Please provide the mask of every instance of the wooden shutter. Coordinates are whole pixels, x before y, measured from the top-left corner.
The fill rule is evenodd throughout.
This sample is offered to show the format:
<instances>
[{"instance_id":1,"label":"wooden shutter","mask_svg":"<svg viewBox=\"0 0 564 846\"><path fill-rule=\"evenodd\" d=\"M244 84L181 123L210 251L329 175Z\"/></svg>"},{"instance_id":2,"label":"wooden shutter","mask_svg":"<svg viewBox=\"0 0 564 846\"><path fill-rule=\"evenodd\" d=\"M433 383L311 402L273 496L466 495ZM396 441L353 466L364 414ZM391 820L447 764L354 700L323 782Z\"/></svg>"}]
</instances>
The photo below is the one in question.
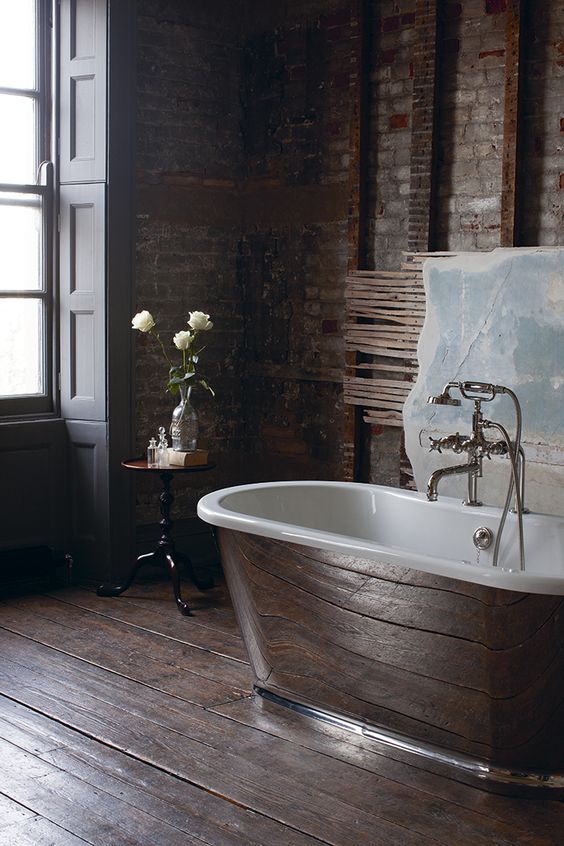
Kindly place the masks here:
<instances>
[{"instance_id":1,"label":"wooden shutter","mask_svg":"<svg viewBox=\"0 0 564 846\"><path fill-rule=\"evenodd\" d=\"M105 186L102 182L89 184L60 186L60 293L61 315L61 408L64 418L97 421L104 421L106 417L105 357Z\"/></svg>"},{"instance_id":2,"label":"wooden shutter","mask_svg":"<svg viewBox=\"0 0 564 846\"><path fill-rule=\"evenodd\" d=\"M61 183L104 181L106 173L106 153L107 15L106 0L61 0L60 9L60 113L59 178Z\"/></svg>"}]
</instances>

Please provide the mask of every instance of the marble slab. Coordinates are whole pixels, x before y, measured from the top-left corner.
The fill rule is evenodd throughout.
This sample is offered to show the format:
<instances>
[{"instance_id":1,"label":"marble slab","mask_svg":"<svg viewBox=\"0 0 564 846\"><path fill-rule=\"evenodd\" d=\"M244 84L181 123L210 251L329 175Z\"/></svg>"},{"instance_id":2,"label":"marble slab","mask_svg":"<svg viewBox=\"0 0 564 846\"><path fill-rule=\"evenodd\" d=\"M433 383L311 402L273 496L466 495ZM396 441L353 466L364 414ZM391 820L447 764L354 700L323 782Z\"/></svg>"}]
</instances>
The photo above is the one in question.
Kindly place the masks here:
<instances>
[{"instance_id":1,"label":"marble slab","mask_svg":"<svg viewBox=\"0 0 564 846\"><path fill-rule=\"evenodd\" d=\"M527 505L534 511L564 515L564 248L537 248L501 248L488 253L464 253L444 258L429 258L423 266L427 304L426 317L418 346L419 376L403 408L407 453L413 466L417 488L425 492L429 475L439 466L461 463L461 457L448 453L428 452L429 438L457 432L470 433L474 403L465 400L460 408L427 404L428 397L439 393L448 381L478 381L506 385L518 395L523 411L523 444L527 460ZM510 470L508 459L496 457L484 463L484 473L478 484L480 499L489 504L503 504ZM483 405L483 415L506 426L513 437L515 429L512 402L503 396ZM442 478L439 493L463 499L466 493L466 476Z\"/></svg>"}]
</instances>

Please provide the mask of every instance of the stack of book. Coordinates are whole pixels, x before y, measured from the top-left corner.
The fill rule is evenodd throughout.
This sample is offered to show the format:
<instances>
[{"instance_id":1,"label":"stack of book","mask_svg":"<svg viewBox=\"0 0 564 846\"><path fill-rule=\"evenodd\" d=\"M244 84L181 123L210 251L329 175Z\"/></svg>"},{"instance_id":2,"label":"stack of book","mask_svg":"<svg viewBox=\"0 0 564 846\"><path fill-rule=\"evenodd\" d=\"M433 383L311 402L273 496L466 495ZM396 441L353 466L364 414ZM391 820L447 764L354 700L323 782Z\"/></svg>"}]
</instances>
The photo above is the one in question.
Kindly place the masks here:
<instances>
[{"instance_id":1,"label":"stack of book","mask_svg":"<svg viewBox=\"0 0 564 846\"><path fill-rule=\"evenodd\" d=\"M168 457L169 465L189 467L194 466L204 465L208 463L208 450L202 449L197 449L192 452L188 452L174 451L171 447L168 450Z\"/></svg>"}]
</instances>

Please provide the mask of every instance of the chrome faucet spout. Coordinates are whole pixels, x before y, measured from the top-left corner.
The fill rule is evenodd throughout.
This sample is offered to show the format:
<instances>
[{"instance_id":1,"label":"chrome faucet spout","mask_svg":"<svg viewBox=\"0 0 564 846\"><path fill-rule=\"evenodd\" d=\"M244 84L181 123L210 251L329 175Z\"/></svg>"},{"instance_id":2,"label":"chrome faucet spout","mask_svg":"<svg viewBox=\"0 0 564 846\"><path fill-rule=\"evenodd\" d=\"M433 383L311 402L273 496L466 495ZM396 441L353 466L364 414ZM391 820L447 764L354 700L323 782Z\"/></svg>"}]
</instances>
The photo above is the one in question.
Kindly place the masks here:
<instances>
[{"instance_id":1,"label":"chrome faucet spout","mask_svg":"<svg viewBox=\"0 0 564 846\"><path fill-rule=\"evenodd\" d=\"M468 474L469 478L469 483L471 478L481 475L481 459L472 456L468 462L464 464L440 467L432 473L429 479L427 487L427 499L435 502L438 498L438 487L440 480L446 476ZM478 504L474 502L471 504Z\"/></svg>"}]
</instances>

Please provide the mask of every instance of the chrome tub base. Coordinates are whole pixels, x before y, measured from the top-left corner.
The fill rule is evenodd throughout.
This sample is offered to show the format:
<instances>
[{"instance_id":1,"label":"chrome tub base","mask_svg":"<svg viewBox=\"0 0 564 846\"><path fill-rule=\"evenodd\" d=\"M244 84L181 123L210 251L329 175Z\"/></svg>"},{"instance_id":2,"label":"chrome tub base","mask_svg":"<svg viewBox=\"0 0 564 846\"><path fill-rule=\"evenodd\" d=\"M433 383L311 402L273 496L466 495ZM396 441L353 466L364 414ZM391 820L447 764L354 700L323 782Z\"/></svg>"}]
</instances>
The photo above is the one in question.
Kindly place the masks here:
<instances>
[{"instance_id":1,"label":"chrome tub base","mask_svg":"<svg viewBox=\"0 0 564 846\"><path fill-rule=\"evenodd\" d=\"M314 706L286 698L255 683L252 690L262 703L269 703L286 708L306 717L354 734L374 743L381 748L374 749L381 754L399 753L399 759L406 763L458 781L464 782L487 791L514 796L524 796L541 798L564 799L564 772L543 772L531 770L512 770L466 754L453 751L391 731L381 727L326 711Z\"/></svg>"}]
</instances>

